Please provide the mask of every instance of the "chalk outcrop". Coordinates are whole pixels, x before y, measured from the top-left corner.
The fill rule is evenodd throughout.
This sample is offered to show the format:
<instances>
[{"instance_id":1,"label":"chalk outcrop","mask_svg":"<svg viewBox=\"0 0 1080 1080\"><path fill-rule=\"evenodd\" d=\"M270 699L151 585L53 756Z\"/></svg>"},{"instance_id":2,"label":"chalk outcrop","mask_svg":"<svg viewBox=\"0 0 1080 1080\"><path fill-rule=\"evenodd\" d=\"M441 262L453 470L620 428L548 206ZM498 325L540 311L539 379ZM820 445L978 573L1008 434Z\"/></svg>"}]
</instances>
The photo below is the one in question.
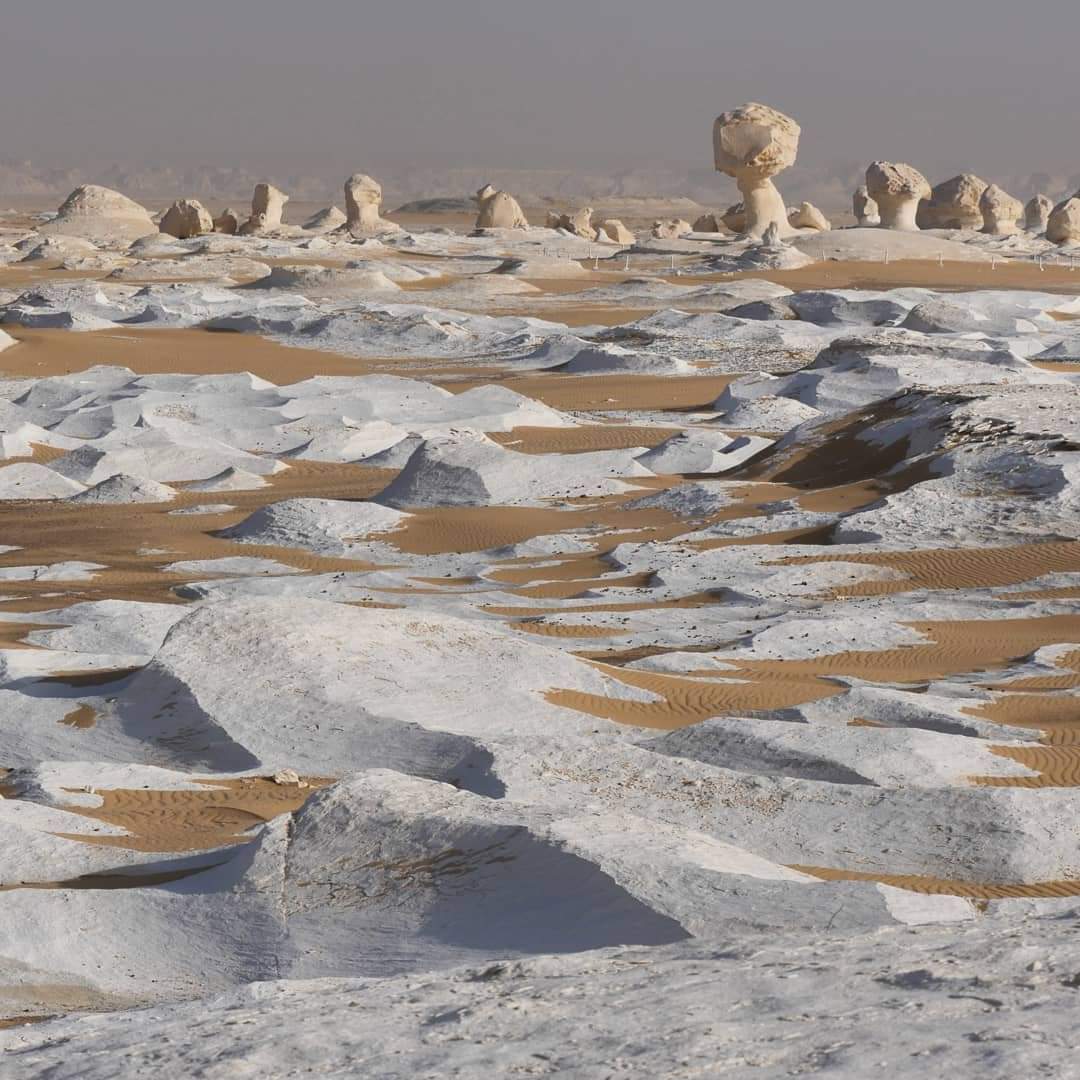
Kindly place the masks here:
<instances>
[{"instance_id":1,"label":"chalk outcrop","mask_svg":"<svg viewBox=\"0 0 1080 1080\"><path fill-rule=\"evenodd\" d=\"M590 241L596 239L597 233L591 223L593 207L584 207L572 213L566 213L559 215L555 227Z\"/></svg>"},{"instance_id":2,"label":"chalk outcrop","mask_svg":"<svg viewBox=\"0 0 1080 1080\"><path fill-rule=\"evenodd\" d=\"M606 239L611 242L623 245L633 244L636 238L634 233L627 228L620 219L606 219L598 226L598 238L602 240Z\"/></svg>"},{"instance_id":3,"label":"chalk outcrop","mask_svg":"<svg viewBox=\"0 0 1080 1080\"><path fill-rule=\"evenodd\" d=\"M770 224L776 224L783 235L791 233L784 202L771 178L793 164L796 159L801 128L793 119L767 106L757 103L748 103L736 109L722 114L714 122L713 139L715 169L734 178L743 197L746 218L743 232L755 238L761 238Z\"/></svg>"},{"instance_id":4,"label":"chalk outcrop","mask_svg":"<svg viewBox=\"0 0 1080 1080\"><path fill-rule=\"evenodd\" d=\"M495 228L518 229L528 229L528 223L522 210L516 199L505 191L497 190L489 184L478 190L474 198L478 206L478 214L475 225L475 229Z\"/></svg>"},{"instance_id":5,"label":"chalk outcrop","mask_svg":"<svg viewBox=\"0 0 1080 1080\"><path fill-rule=\"evenodd\" d=\"M856 219L857 226L864 227L872 227L880 224L880 213L876 202L870 196L865 184L857 188L853 195L853 213Z\"/></svg>"},{"instance_id":6,"label":"chalk outcrop","mask_svg":"<svg viewBox=\"0 0 1080 1080\"><path fill-rule=\"evenodd\" d=\"M882 227L902 231L918 231L917 214L920 200L928 198L931 191L929 183L919 171L906 164L875 161L868 168L866 174L866 186L869 195L878 205Z\"/></svg>"},{"instance_id":7,"label":"chalk outcrop","mask_svg":"<svg viewBox=\"0 0 1080 1080\"><path fill-rule=\"evenodd\" d=\"M984 222L980 201L988 186L987 182L974 174L964 173L953 177L933 187L929 196L918 206L917 223L921 229L982 229Z\"/></svg>"},{"instance_id":8,"label":"chalk outcrop","mask_svg":"<svg viewBox=\"0 0 1080 1080\"><path fill-rule=\"evenodd\" d=\"M1049 216L1046 229L1046 238L1055 243L1080 242L1080 191L1077 194L1055 206Z\"/></svg>"},{"instance_id":9,"label":"chalk outcrop","mask_svg":"<svg viewBox=\"0 0 1080 1080\"><path fill-rule=\"evenodd\" d=\"M691 224L683 219L673 218L654 221L652 228L652 234L654 238L665 239L675 239L694 231Z\"/></svg>"},{"instance_id":10,"label":"chalk outcrop","mask_svg":"<svg viewBox=\"0 0 1080 1080\"><path fill-rule=\"evenodd\" d=\"M160 221L159 228L161 232L182 240L214 231L214 222L209 212L203 204L197 200L182 199L174 202L165 213Z\"/></svg>"},{"instance_id":11,"label":"chalk outcrop","mask_svg":"<svg viewBox=\"0 0 1080 1080\"><path fill-rule=\"evenodd\" d=\"M400 227L382 218L380 212L382 197L381 185L374 179L366 174L355 173L345 182L344 189L346 208L346 228L352 234L375 233L396 230Z\"/></svg>"},{"instance_id":12,"label":"chalk outcrop","mask_svg":"<svg viewBox=\"0 0 1080 1080\"><path fill-rule=\"evenodd\" d=\"M1024 208L1022 203L995 184L990 184L983 193L980 199L980 209L983 221L981 232L992 235L1010 235L1019 231L1019 219L1024 215Z\"/></svg>"},{"instance_id":13,"label":"chalk outcrop","mask_svg":"<svg viewBox=\"0 0 1080 1080\"><path fill-rule=\"evenodd\" d=\"M252 209L250 218L240 230L241 233L248 235L271 231L282 226L285 207L289 200L289 196L271 184L260 183L255 186L252 201Z\"/></svg>"},{"instance_id":14,"label":"chalk outcrop","mask_svg":"<svg viewBox=\"0 0 1080 1080\"><path fill-rule=\"evenodd\" d=\"M236 234L242 225L243 219L241 212L231 207L225 209L213 220L214 232L230 235Z\"/></svg>"},{"instance_id":15,"label":"chalk outcrop","mask_svg":"<svg viewBox=\"0 0 1080 1080\"><path fill-rule=\"evenodd\" d=\"M1046 231L1050 215L1054 205L1046 195L1038 193L1025 205L1024 218L1024 227L1026 231L1040 234Z\"/></svg>"},{"instance_id":16,"label":"chalk outcrop","mask_svg":"<svg viewBox=\"0 0 1080 1080\"><path fill-rule=\"evenodd\" d=\"M158 228L148 211L135 201L112 189L92 184L78 187L65 200L52 220L41 225L38 231L47 235L62 235L83 238L102 245L112 242L127 243L157 232Z\"/></svg>"},{"instance_id":17,"label":"chalk outcrop","mask_svg":"<svg viewBox=\"0 0 1080 1080\"><path fill-rule=\"evenodd\" d=\"M719 233L723 231L721 216L714 212L709 212L698 217L693 223L693 231L696 233Z\"/></svg>"},{"instance_id":18,"label":"chalk outcrop","mask_svg":"<svg viewBox=\"0 0 1080 1080\"><path fill-rule=\"evenodd\" d=\"M830 231L832 227L830 222L826 217L823 212L811 203L804 201L800 206L789 213L788 222L794 229L811 229L819 231Z\"/></svg>"},{"instance_id":19,"label":"chalk outcrop","mask_svg":"<svg viewBox=\"0 0 1080 1080\"><path fill-rule=\"evenodd\" d=\"M734 232L740 234L744 232L746 227L746 213L744 203L738 202L727 208L721 216L721 220L725 227Z\"/></svg>"},{"instance_id":20,"label":"chalk outcrop","mask_svg":"<svg viewBox=\"0 0 1080 1080\"><path fill-rule=\"evenodd\" d=\"M330 206L317 212L306 220L302 226L305 231L321 233L333 231L347 224L347 216L337 206Z\"/></svg>"}]
</instances>

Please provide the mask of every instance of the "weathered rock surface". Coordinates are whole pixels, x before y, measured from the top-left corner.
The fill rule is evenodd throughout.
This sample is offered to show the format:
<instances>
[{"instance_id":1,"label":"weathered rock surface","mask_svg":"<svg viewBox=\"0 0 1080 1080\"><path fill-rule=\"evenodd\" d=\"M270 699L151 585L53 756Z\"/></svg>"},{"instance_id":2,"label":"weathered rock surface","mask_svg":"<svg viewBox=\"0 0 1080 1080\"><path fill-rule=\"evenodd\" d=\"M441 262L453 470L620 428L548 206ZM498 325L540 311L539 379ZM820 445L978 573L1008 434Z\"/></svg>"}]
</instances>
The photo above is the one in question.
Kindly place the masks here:
<instances>
[{"instance_id":1,"label":"weathered rock surface","mask_svg":"<svg viewBox=\"0 0 1080 1080\"><path fill-rule=\"evenodd\" d=\"M866 185L868 193L878 206L882 227L904 231L917 231L919 227L916 217L920 201L929 197L931 188L925 177L910 165L876 161L869 166L866 173Z\"/></svg>"},{"instance_id":2,"label":"weathered rock surface","mask_svg":"<svg viewBox=\"0 0 1080 1080\"><path fill-rule=\"evenodd\" d=\"M180 239L186 239L214 231L215 224L208 210L196 199L182 199L174 202L164 214L159 224L160 231Z\"/></svg>"}]
</instances>

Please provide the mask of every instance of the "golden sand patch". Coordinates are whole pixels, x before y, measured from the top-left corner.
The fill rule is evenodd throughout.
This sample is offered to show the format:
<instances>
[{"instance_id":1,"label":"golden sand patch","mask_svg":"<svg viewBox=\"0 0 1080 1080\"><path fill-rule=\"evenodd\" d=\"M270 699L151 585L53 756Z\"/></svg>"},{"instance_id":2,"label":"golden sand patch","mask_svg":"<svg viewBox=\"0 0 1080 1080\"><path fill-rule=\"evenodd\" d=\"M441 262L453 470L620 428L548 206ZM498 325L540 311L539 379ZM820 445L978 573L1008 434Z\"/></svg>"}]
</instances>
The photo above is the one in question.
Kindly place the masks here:
<instances>
[{"instance_id":1,"label":"golden sand patch","mask_svg":"<svg viewBox=\"0 0 1080 1080\"><path fill-rule=\"evenodd\" d=\"M977 883L939 878L931 876L886 874L793 864L788 864L790 869L828 881L871 881L918 893L934 895L952 895L977 900L990 900L1016 898L1051 898L1080 896L1080 880L1064 880L1030 883Z\"/></svg>"},{"instance_id":2,"label":"golden sand patch","mask_svg":"<svg viewBox=\"0 0 1080 1080\"><path fill-rule=\"evenodd\" d=\"M324 778L306 778L301 785L279 784L268 778L249 777L237 779L208 779L199 781L205 787L195 790L103 789L95 792L104 802L98 808L64 807L71 812L127 830L128 836L72 834L57 834L72 840L106 846L149 852L186 852L210 849L247 841L246 831L279 815L298 810L314 792L333 782Z\"/></svg>"},{"instance_id":3,"label":"golden sand patch","mask_svg":"<svg viewBox=\"0 0 1080 1080\"><path fill-rule=\"evenodd\" d=\"M489 433L490 438L510 450L525 454L572 453L653 447L684 430L679 428L643 427L605 424L563 428L521 426L506 432Z\"/></svg>"}]
</instances>

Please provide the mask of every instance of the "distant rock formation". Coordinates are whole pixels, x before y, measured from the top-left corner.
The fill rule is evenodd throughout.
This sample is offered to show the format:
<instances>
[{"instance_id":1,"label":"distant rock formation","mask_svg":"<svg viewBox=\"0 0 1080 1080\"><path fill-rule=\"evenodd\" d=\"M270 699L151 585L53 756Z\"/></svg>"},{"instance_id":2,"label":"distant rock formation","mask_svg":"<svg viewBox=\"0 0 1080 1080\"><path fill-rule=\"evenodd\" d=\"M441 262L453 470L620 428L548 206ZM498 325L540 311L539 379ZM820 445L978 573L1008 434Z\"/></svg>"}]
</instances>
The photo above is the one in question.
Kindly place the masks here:
<instances>
[{"instance_id":1,"label":"distant rock formation","mask_svg":"<svg viewBox=\"0 0 1080 1080\"><path fill-rule=\"evenodd\" d=\"M673 218L655 221L652 226L652 234L654 238L663 239L674 239L685 235L693 231L692 224L682 219Z\"/></svg>"},{"instance_id":2,"label":"distant rock formation","mask_svg":"<svg viewBox=\"0 0 1080 1080\"><path fill-rule=\"evenodd\" d=\"M994 183L985 189L980 199L980 206L983 222L981 232L992 235L1010 235L1019 231L1018 222L1025 210L1022 203Z\"/></svg>"},{"instance_id":3,"label":"distant rock formation","mask_svg":"<svg viewBox=\"0 0 1080 1080\"><path fill-rule=\"evenodd\" d=\"M833 227L822 211L812 204L804 201L800 206L789 213L788 220L792 227L798 229L811 229L819 231L829 231Z\"/></svg>"},{"instance_id":4,"label":"distant rock formation","mask_svg":"<svg viewBox=\"0 0 1080 1080\"><path fill-rule=\"evenodd\" d=\"M304 222L302 228L306 231L323 233L332 231L345 225L348 217L336 205L318 211Z\"/></svg>"},{"instance_id":5,"label":"distant rock formation","mask_svg":"<svg viewBox=\"0 0 1080 1080\"><path fill-rule=\"evenodd\" d=\"M380 212L382 197L381 185L371 177L362 173L355 173L345 182L344 189L346 208L346 228L353 234L385 232L400 229L397 225L382 218Z\"/></svg>"},{"instance_id":6,"label":"distant rock formation","mask_svg":"<svg viewBox=\"0 0 1080 1080\"><path fill-rule=\"evenodd\" d=\"M719 233L723 231L721 226L722 220L719 215L714 212L709 212L698 217L693 223L693 231L696 233Z\"/></svg>"},{"instance_id":7,"label":"distant rock formation","mask_svg":"<svg viewBox=\"0 0 1080 1080\"><path fill-rule=\"evenodd\" d=\"M60 207L56 217L40 226L39 231L44 234L73 236L99 243L119 242L126 244L144 236L158 232L158 227L144 207L116 191L96 185L84 185L74 190Z\"/></svg>"},{"instance_id":8,"label":"distant rock formation","mask_svg":"<svg viewBox=\"0 0 1080 1080\"><path fill-rule=\"evenodd\" d=\"M1080 190L1074 196L1059 203L1051 212L1048 219L1046 231L1046 238L1055 243L1080 242Z\"/></svg>"},{"instance_id":9,"label":"distant rock formation","mask_svg":"<svg viewBox=\"0 0 1080 1080\"><path fill-rule=\"evenodd\" d=\"M735 178L745 209L745 227L740 231L759 239L770 224L776 224L783 236L790 232L785 204L771 178L793 164L796 159L801 128L793 119L767 106L757 103L748 103L734 110L721 114L714 123L713 140L715 169Z\"/></svg>"},{"instance_id":10,"label":"distant rock formation","mask_svg":"<svg viewBox=\"0 0 1080 1080\"><path fill-rule=\"evenodd\" d=\"M746 216L745 207L742 202L738 202L727 208L721 216L722 223L731 231L737 233L744 233L746 226Z\"/></svg>"},{"instance_id":11,"label":"distant rock formation","mask_svg":"<svg viewBox=\"0 0 1080 1080\"><path fill-rule=\"evenodd\" d=\"M163 215L159 225L160 231L179 239L186 239L214 231L214 222L209 212L203 204L197 200L182 199L174 202Z\"/></svg>"},{"instance_id":12,"label":"distant rock formation","mask_svg":"<svg viewBox=\"0 0 1080 1080\"><path fill-rule=\"evenodd\" d=\"M548 217L549 227L561 229L588 240L596 240L597 234L591 223L593 207L584 207L573 213L556 214L550 213Z\"/></svg>"},{"instance_id":13,"label":"distant rock formation","mask_svg":"<svg viewBox=\"0 0 1080 1080\"><path fill-rule=\"evenodd\" d=\"M283 215L289 196L274 186L264 182L256 185L253 195L251 216L239 231L246 235L258 234L280 228L283 223Z\"/></svg>"},{"instance_id":14,"label":"distant rock formation","mask_svg":"<svg viewBox=\"0 0 1080 1080\"><path fill-rule=\"evenodd\" d=\"M598 230L600 240L606 239L614 243L622 245L629 245L634 243L636 238L634 233L629 230L620 219L607 219L600 223Z\"/></svg>"},{"instance_id":15,"label":"distant rock formation","mask_svg":"<svg viewBox=\"0 0 1080 1080\"><path fill-rule=\"evenodd\" d=\"M1054 205L1046 195L1041 193L1036 195L1025 205L1024 227L1027 231L1039 234L1046 232L1050 214Z\"/></svg>"},{"instance_id":16,"label":"distant rock formation","mask_svg":"<svg viewBox=\"0 0 1080 1080\"><path fill-rule=\"evenodd\" d=\"M921 202L918 208L916 219L920 229L982 229L983 217L979 202L989 184L974 174L962 173L934 186L928 198Z\"/></svg>"},{"instance_id":17,"label":"distant rock formation","mask_svg":"<svg viewBox=\"0 0 1080 1080\"><path fill-rule=\"evenodd\" d=\"M214 219L213 223L214 231L219 233L232 235L237 233L241 226L242 220L242 216L241 212L230 207L225 209Z\"/></svg>"},{"instance_id":18,"label":"distant rock formation","mask_svg":"<svg viewBox=\"0 0 1080 1080\"><path fill-rule=\"evenodd\" d=\"M880 226L880 216L877 204L869 195L867 188L865 184L857 188L853 195L853 213L856 219L856 225L863 227Z\"/></svg>"},{"instance_id":19,"label":"distant rock formation","mask_svg":"<svg viewBox=\"0 0 1080 1080\"><path fill-rule=\"evenodd\" d=\"M917 212L920 200L928 198L931 190L928 181L919 171L906 164L875 161L868 168L866 174L866 186L869 195L878 205L882 227L902 231L918 231Z\"/></svg>"},{"instance_id":20,"label":"distant rock formation","mask_svg":"<svg viewBox=\"0 0 1080 1080\"><path fill-rule=\"evenodd\" d=\"M528 223L518 202L506 192L497 190L489 184L478 190L475 197L478 208L478 214L475 225L476 229L492 228L527 229Z\"/></svg>"}]
</instances>

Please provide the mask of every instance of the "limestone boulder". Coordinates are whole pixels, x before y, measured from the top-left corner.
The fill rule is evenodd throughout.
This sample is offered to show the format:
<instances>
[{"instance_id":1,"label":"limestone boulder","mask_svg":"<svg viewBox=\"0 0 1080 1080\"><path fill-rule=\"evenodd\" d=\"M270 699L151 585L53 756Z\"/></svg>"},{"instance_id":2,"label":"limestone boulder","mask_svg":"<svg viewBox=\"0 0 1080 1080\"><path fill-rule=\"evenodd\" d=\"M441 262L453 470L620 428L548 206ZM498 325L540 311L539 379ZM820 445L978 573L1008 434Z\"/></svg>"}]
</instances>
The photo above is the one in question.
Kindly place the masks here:
<instances>
[{"instance_id":1,"label":"limestone boulder","mask_svg":"<svg viewBox=\"0 0 1080 1080\"><path fill-rule=\"evenodd\" d=\"M866 174L866 186L869 195L878 205L882 227L903 231L918 231L917 212L920 200L927 199L931 191L929 183L919 171L907 164L875 161L868 168Z\"/></svg>"},{"instance_id":2,"label":"limestone boulder","mask_svg":"<svg viewBox=\"0 0 1080 1080\"><path fill-rule=\"evenodd\" d=\"M164 214L159 224L160 231L179 239L186 239L214 231L214 223L210 213L199 200L176 200Z\"/></svg>"},{"instance_id":3,"label":"limestone boulder","mask_svg":"<svg viewBox=\"0 0 1080 1080\"><path fill-rule=\"evenodd\" d=\"M256 185L253 194L251 216L239 231L246 235L253 235L278 229L282 226L285 207L289 200L289 196L271 184L263 182Z\"/></svg>"},{"instance_id":4,"label":"limestone boulder","mask_svg":"<svg viewBox=\"0 0 1080 1080\"><path fill-rule=\"evenodd\" d=\"M1046 231L1046 238L1055 243L1063 243L1080 242L1080 191L1077 194L1055 206L1049 216Z\"/></svg>"},{"instance_id":5,"label":"limestone boulder","mask_svg":"<svg viewBox=\"0 0 1080 1080\"><path fill-rule=\"evenodd\" d=\"M337 206L331 206L318 211L304 222L302 227L306 231L320 233L330 232L347 224L347 216Z\"/></svg>"},{"instance_id":6,"label":"limestone boulder","mask_svg":"<svg viewBox=\"0 0 1080 1080\"><path fill-rule=\"evenodd\" d=\"M346 182L344 188L346 207L346 228L353 234L376 233L399 229L397 225L382 218L380 212L382 197L381 185L374 178L362 173L355 173Z\"/></svg>"},{"instance_id":7,"label":"limestone boulder","mask_svg":"<svg viewBox=\"0 0 1080 1080\"><path fill-rule=\"evenodd\" d=\"M475 225L476 229L494 228L515 229L528 229L528 223L522 210L516 199L508 193L496 189L489 184L478 190L474 198L478 207L478 214Z\"/></svg>"},{"instance_id":8,"label":"limestone boulder","mask_svg":"<svg viewBox=\"0 0 1080 1080\"><path fill-rule=\"evenodd\" d=\"M801 128L792 118L766 105L751 102L718 116L714 123L713 134L714 163L716 170L733 177L743 197L746 218L743 233L759 239L770 224L776 224L784 235L791 232L784 203L771 178L793 164L796 159Z\"/></svg>"},{"instance_id":9,"label":"limestone boulder","mask_svg":"<svg viewBox=\"0 0 1080 1080\"><path fill-rule=\"evenodd\" d=\"M719 233L723 231L722 225L722 221L719 215L714 212L709 212L698 217L693 223L693 231L696 233Z\"/></svg>"},{"instance_id":10,"label":"limestone boulder","mask_svg":"<svg viewBox=\"0 0 1080 1080\"><path fill-rule=\"evenodd\" d=\"M1036 195L1025 205L1024 224L1025 230L1038 234L1044 233L1047 228L1049 217L1054 205L1046 195L1041 193Z\"/></svg>"},{"instance_id":11,"label":"limestone boulder","mask_svg":"<svg viewBox=\"0 0 1080 1080\"><path fill-rule=\"evenodd\" d=\"M830 231L832 227L830 222L826 217L823 212L811 203L804 201L800 206L789 213L789 224L796 229L811 229L819 231Z\"/></svg>"},{"instance_id":12,"label":"limestone boulder","mask_svg":"<svg viewBox=\"0 0 1080 1080\"><path fill-rule=\"evenodd\" d=\"M46 235L62 235L83 238L100 245L107 245L111 243L127 245L135 240L158 232L158 227L147 210L135 201L114 190L97 185L84 185L74 190L59 208L56 217L40 226L39 231Z\"/></svg>"},{"instance_id":13,"label":"limestone boulder","mask_svg":"<svg viewBox=\"0 0 1080 1080\"><path fill-rule=\"evenodd\" d=\"M606 239L611 242L622 245L629 245L634 243L636 238L634 233L627 228L620 219L607 219L600 223L598 230L600 240Z\"/></svg>"},{"instance_id":14,"label":"limestone boulder","mask_svg":"<svg viewBox=\"0 0 1080 1080\"><path fill-rule=\"evenodd\" d=\"M223 210L213 221L214 232L231 235L238 232L244 219L240 211L230 207Z\"/></svg>"},{"instance_id":15,"label":"limestone boulder","mask_svg":"<svg viewBox=\"0 0 1080 1080\"><path fill-rule=\"evenodd\" d=\"M1024 215L1024 208L1022 203L995 184L990 184L983 193L980 200L980 209L983 220L982 232L991 235L1010 235L1019 231L1019 219Z\"/></svg>"},{"instance_id":16,"label":"limestone boulder","mask_svg":"<svg viewBox=\"0 0 1080 1080\"><path fill-rule=\"evenodd\" d=\"M652 234L654 238L663 239L675 239L694 231L691 223L681 219L674 218L654 221L652 228Z\"/></svg>"},{"instance_id":17,"label":"limestone boulder","mask_svg":"<svg viewBox=\"0 0 1080 1080\"><path fill-rule=\"evenodd\" d=\"M722 222L730 231L742 234L746 228L746 213L744 203L738 202L727 208L720 217Z\"/></svg>"},{"instance_id":18,"label":"limestone boulder","mask_svg":"<svg viewBox=\"0 0 1080 1080\"><path fill-rule=\"evenodd\" d=\"M934 186L929 195L918 207L917 222L922 229L982 229L984 222L980 201L988 186L987 182L973 174L962 173Z\"/></svg>"},{"instance_id":19,"label":"limestone boulder","mask_svg":"<svg viewBox=\"0 0 1080 1080\"><path fill-rule=\"evenodd\" d=\"M592 227L591 220L593 212L593 207L584 207L572 213L566 213L559 215L555 227L588 240L595 240L597 236L596 230Z\"/></svg>"},{"instance_id":20,"label":"limestone boulder","mask_svg":"<svg viewBox=\"0 0 1080 1080\"><path fill-rule=\"evenodd\" d=\"M853 194L853 213L856 219L856 224L861 227L876 226L880 224L880 216L878 207L875 201L871 198L865 185L861 185Z\"/></svg>"}]
</instances>

